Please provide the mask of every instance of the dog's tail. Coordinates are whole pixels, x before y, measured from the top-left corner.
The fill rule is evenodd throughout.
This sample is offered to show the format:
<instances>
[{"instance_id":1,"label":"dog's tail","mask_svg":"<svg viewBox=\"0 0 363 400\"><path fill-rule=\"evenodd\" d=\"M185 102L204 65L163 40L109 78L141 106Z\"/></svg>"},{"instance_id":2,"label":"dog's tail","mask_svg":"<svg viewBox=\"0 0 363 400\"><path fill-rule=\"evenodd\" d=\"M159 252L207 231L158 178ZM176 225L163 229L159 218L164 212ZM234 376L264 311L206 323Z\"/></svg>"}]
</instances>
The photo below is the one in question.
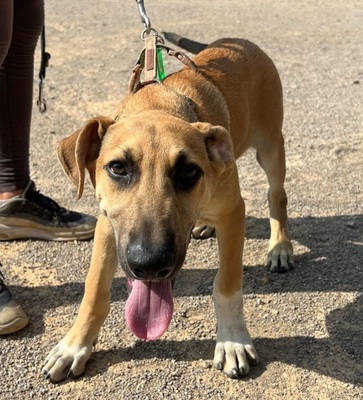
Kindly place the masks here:
<instances>
[{"instance_id":1,"label":"dog's tail","mask_svg":"<svg viewBox=\"0 0 363 400\"><path fill-rule=\"evenodd\" d=\"M181 36L175 33L169 32L162 32L166 40L180 47L185 50L190 52L194 54L198 54L208 46L207 44L197 42L187 38Z\"/></svg>"}]
</instances>

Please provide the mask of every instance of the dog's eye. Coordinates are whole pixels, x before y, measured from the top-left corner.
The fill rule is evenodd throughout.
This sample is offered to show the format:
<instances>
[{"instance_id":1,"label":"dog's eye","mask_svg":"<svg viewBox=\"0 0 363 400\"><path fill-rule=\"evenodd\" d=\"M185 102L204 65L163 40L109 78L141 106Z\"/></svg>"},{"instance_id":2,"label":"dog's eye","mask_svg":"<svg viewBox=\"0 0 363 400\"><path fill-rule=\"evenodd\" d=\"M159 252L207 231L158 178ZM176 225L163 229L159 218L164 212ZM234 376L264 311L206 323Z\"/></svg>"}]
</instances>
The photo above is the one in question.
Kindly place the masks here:
<instances>
[{"instance_id":1,"label":"dog's eye","mask_svg":"<svg viewBox=\"0 0 363 400\"><path fill-rule=\"evenodd\" d=\"M199 171L197 167L195 166L191 166L187 168L186 168L183 174L186 179L194 179L198 175Z\"/></svg>"},{"instance_id":2,"label":"dog's eye","mask_svg":"<svg viewBox=\"0 0 363 400\"><path fill-rule=\"evenodd\" d=\"M140 170L138 166L135 162L129 150L127 148L120 156L111 160L104 165L104 169L108 175L113 181L117 185L122 189L127 189L132 187L135 183L139 181L140 177Z\"/></svg>"},{"instance_id":3,"label":"dog's eye","mask_svg":"<svg viewBox=\"0 0 363 400\"><path fill-rule=\"evenodd\" d=\"M176 171L175 176L175 182L178 188L184 190L191 189L197 182L201 176L202 175L202 171L198 165L194 164L186 164L181 168Z\"/></svg>"},{"instance_id":4,"label":"dog's eye","mask_svg":"<svg viewBox=\"0 0 363 400\"><path fill-rule=\"evenodd\" d=\"M119 177L124 177L128 175L128 172L125 166L122 162L118 161L114 161L109 164L108 167L109 172L114 176Z\"/></svg>"}]
</instances>

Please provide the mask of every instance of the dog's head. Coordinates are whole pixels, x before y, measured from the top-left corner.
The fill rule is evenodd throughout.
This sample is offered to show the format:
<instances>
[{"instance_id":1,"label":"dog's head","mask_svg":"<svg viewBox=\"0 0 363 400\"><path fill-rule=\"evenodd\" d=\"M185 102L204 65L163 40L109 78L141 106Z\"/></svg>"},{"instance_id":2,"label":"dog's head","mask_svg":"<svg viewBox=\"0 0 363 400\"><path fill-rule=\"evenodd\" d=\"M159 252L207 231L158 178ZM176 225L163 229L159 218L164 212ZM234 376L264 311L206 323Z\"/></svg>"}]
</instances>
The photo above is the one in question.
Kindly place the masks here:
<instances>
[{"instance_id":1,"label":"dog's head","mask_svg":"<svg viewBox=\"0 0 363 400\"><path fill-rule=\"evenodd\" d=\"M135 303L139 302L142 296L157 296L159 300L159 307L165 311L170 304L171 281L183 264L193 226L201 216L208 218L208 204L213 197L215 187L223 173L228 173L234 162L231 138L228 131L222 127L200 122L190 123L161 111L145 111L145 112L115 121L106 117L93 118L80 130L60 143L58 151L59 158L66 173L78 188L78 198L82 195L85 177L85 170L87 169L99 200L101 212L105 214L113 227L119 261L126 274L130 279L132 290L138 298ZM134 331L139 337L152 338L159 336L149 332L144 334L140 333L140 327L134 327Z\"/></svg>"}]
</instances>

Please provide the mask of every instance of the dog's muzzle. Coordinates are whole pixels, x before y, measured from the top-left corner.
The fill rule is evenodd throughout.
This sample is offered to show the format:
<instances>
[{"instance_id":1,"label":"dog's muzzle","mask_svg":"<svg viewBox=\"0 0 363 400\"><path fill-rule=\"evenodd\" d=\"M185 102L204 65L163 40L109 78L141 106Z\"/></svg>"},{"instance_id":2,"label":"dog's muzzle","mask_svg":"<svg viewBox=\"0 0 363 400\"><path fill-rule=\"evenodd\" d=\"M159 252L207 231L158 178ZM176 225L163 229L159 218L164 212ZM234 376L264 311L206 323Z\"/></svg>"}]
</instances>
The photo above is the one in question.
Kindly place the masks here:
<instances>
[{"instance_id":1,"label":"dog's muzzle","mask_svg":"<svg viewBox=\"0 0 363 400\"><path fill-rule=\"evenodd\" d=\"M127 265L133 277L137 279L148 280L158 280L168 278L173 273L176 263L176 256L174 235L170 235L166 242L160 245L156 243L143 243L138 240L131 241L126 248L126 259Z\"/></svg>"},{"instance_id":2,"label":"dog's muzzle","mask_svg":"<svg viewBox=\"0 0 363 400\"><path fill-rule=\"evenodd\" d=\"M145 340L154 340L159 338L169 326L173 312L173 305L172 282L176 274L183 264L187 246L183 247L176 243L175 234L168 232L163 239L151 237L147 239L141 235L137 236L130 235L128 243L123 252L119 253L121 264L128 277L129 296L125 306L125 314L127 325L136 336Z\"/></svg>"}]
</instances>

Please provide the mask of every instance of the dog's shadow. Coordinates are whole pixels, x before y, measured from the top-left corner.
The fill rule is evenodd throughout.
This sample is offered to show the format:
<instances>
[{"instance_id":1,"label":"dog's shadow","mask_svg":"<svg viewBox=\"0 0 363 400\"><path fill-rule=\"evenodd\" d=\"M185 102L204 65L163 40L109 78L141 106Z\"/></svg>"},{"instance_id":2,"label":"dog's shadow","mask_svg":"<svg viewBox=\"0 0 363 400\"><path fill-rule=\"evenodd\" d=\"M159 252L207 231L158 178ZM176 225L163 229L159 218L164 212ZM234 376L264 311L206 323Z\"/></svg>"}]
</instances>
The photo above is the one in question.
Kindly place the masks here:
<instances>
[{"instance_id":1,"label":"dog's shadow","mask_svg":"<svg viewBox=\"0 0 363 400\"><path fill-rule=\"evenodd\" d=\"M363 296L358 294L363 293L363 215L314 218L312 217L290 219L290 229L291 237L306 248L306 252L296 257L296 268L287 274L270 274L265 266L259 265L245 268L244 294L323 292L334 295L340 292L358 293L354 301L340 309L334 309L326 316L326 326L328 337L319 339L309 336L283 337L276 339L259 337L253 338L262 361L258 366L253 367L249 376L253 378L262 374L268 364L277 361L291 364L326 375L345 382L363 385L363 375L361 371L363 367ZM93 354L86 376L102 373L111 365L130 360L137 360L157 357L161 359L174 359L178 361L211 360L214 349L214 340L197 340L174 341L162 340L154 342L137 342L132 348L114 348L99 351ZM59 286L23 287L11 287L16 291L30 315L31 324L28 329L9 337L9 340L38 335L44 331L44 311L73 303L76 309L83 295L83 282L70 282ZM216 269L181 269L175 290L175 296L191 296L210 295ZM247 218L247 239L268 239L268 220ZM127 295L125 278L115 278L112 300L125 300Z\"/></svg>"},{"instance_id":2,"label":"dog's shadow","mask_svg":"<svg viewBox=\"0 0 363 400\"><path fill-rule=\"evenodd\" d=\"M132 347L124 348L119 347L95 352L88 363L85 375L85 378L94 376L101 374L106 373L109 367L121 363L129 363L133 361L159 358L163 360L192 361L203 361L201 368L213 368L212 358L214 353L215 341L211 339L202 340L196 339L192 340L183 340L179 341L171 340L163 340L152 342L137 341ZM244 377L243 380L255 379L265 371L267 363L265 361L252 367L248 376Z\"/></svg>"},{"instance_id":3,"label":"dog's shadow","mask_svg":"<svg viewBox=\"0 0 363 400\"><path fill-rule=\"evenodd\" d=\"M261 359L260 363L252 367L248 376L242 378L243 381L255 379L263 374L270 363L280 362L325 375L338 380L357 385L363 385L362 364L357 365L357 357L348 353L334 344L334 338L317 339L309 336L298 336L296 337L282 337L277 339L267 338L260 338L254 339L254 343ZM105 373L112 366L121 363L128 363L134 360L145 360L158 358L181 361L207 361L203 367L213 369L212 364L215 343L213 339L203 340L196 340L144 342L138 340L133 347L124 348L118 347L94 352L88 364L84 377L90 377Z\"/></svg>"}]
</instances>

